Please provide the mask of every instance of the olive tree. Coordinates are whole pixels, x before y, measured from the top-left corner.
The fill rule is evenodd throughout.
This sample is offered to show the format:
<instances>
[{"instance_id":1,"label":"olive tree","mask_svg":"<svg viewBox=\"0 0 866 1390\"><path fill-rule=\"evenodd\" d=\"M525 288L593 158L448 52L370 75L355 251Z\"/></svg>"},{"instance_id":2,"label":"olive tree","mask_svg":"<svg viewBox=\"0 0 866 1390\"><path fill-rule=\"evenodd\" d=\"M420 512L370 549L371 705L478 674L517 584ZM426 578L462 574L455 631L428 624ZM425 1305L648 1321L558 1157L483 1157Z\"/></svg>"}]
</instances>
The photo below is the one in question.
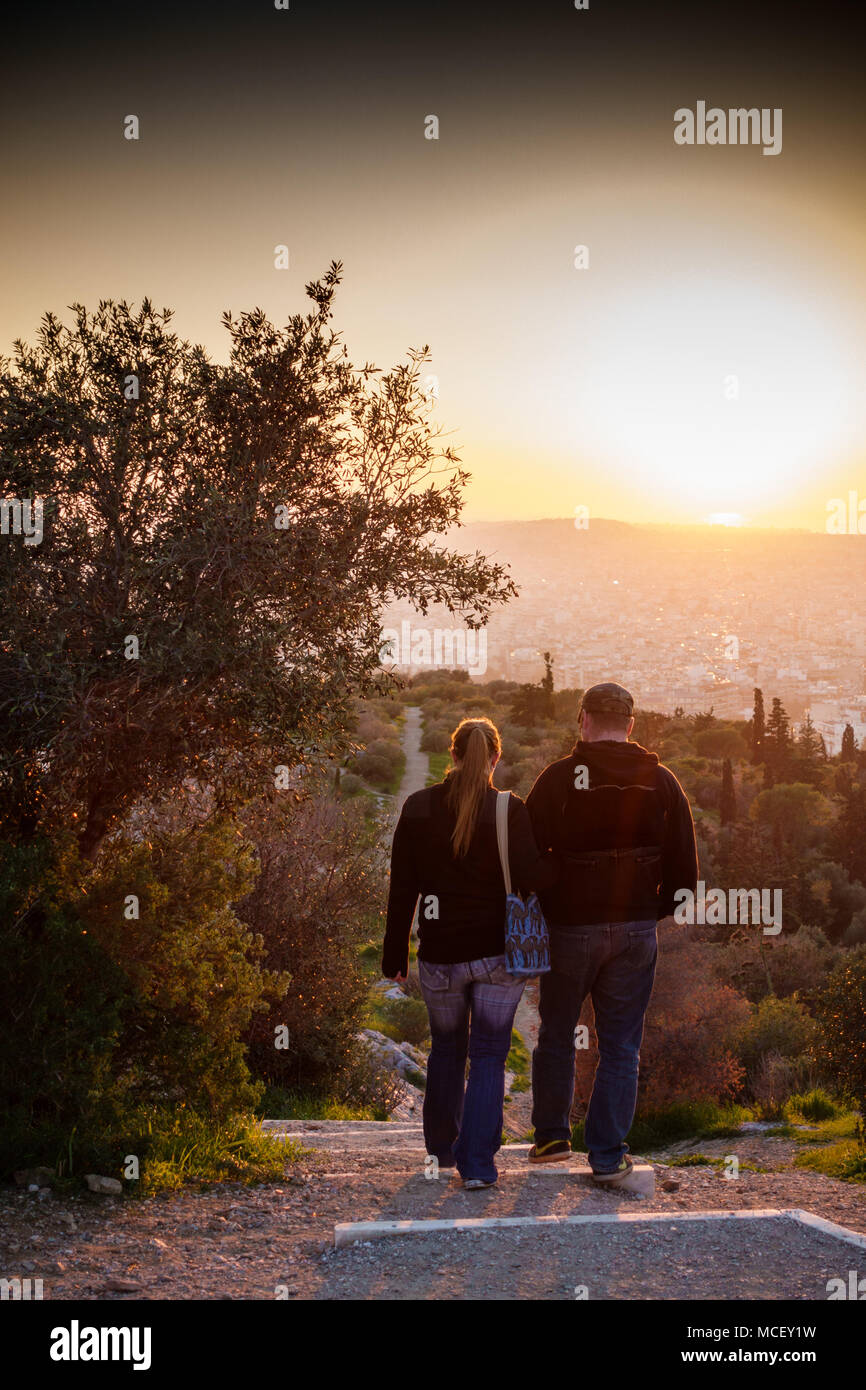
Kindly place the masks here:
<instances>
[{"instance_id":1,"label":"olive tree","mask_svg":"<svg viewBox=\"0 0 866 1390\"><path fill-rule=\"evenodd\" d=\"M276 328L260 309L222 317L231 348L223 365L172 332L170 310L103 300L94 312L74 304L71 327L48 312L32 346L17 340L13 358L0 361L0 497L42 503L42 540L9 532L0 538L0 572L4 625L0 648L0 810L6 834L26 835L58 823L75 826L81 855L92 857L107 833L138 802L204 786L220 807L233 807L273 785L277 767L290 769L346 747L350 700L378 679L382 608L390 598L409 599L421 614L440 604L474 628L516 591L504 567L451 549L446 534L458 523L468 475L433 425L419 378L426 348L387 372L353 366L331 319L342 268L333 262L322 279L305 287L313 307Z\"/></svg>"}]
</instances>

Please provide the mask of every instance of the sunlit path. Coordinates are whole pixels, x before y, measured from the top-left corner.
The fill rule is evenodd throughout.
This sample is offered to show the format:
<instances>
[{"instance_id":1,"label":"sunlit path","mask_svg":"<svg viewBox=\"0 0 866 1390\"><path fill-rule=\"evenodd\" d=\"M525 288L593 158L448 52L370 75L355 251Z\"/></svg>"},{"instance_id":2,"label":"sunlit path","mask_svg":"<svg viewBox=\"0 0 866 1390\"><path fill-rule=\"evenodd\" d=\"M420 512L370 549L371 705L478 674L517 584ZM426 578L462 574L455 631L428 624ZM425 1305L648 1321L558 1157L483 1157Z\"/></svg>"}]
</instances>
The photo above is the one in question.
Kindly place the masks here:
<instances>
[{"instance_id":1,"label":"sunlit path","mask_svg":"<svg viewBox=\"0 0 866 1390\"><path fill-rule=\"evenodd\" d=\"M407 706L403 733L402 744L405 757L404 773L395 799L394 810L394 819L396 820L407 797L414 792L425 787L429 771L429 759L427 753L422 751L420 746L422 731L421 710L419 706Z\"/></svg>"}]
</instances>

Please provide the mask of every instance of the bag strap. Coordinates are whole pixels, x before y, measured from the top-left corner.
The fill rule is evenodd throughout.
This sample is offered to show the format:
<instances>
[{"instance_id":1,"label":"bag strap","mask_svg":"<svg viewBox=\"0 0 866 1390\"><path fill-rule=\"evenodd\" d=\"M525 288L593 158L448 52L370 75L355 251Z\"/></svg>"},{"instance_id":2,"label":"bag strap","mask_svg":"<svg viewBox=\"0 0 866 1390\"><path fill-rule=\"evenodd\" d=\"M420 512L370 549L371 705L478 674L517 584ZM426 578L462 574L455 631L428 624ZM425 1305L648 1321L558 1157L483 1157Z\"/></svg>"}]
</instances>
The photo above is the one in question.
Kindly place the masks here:
<instances>
[{"instance_id":1,"label":"bag strap","mask_svg":"<svg viewBox=\"0 0 866 1390\"><path fill-rule=\"evenodd\" d=\"M510 796L510 791L497 791L496 820L497 842L505 886L506 896L510 896L512 892L508 848L508 816Z\"/></svg>"}]
</instances>

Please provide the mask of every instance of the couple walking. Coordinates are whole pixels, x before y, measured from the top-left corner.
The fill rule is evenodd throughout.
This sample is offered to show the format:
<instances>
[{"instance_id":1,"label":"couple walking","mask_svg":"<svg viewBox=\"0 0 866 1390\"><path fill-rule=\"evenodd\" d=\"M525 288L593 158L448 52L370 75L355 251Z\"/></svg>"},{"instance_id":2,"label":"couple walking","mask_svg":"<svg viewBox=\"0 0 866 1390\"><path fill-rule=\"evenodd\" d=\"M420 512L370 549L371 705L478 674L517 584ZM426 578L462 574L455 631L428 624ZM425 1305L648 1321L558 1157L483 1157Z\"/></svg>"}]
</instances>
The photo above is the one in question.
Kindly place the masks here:
<instances>
[{"instance_id":1,"label":"couple walking","mask_svg":"<svg viewBox=\"0 0 866 1390\"><path fill-rule=\"evenodd\" d=\"M534 1142L529 1163L545 1163L570 1158L576 1028L585 996L592 997L600 1058L584 1127L589 1159L596 1181L617 1184L631 1168L625 1139L633 1121L637 1093L639 1050L656 967L658 920L673 913L676 889L697 887L697 859L692 814L680 783L655 755L629 739L634 724L632 696L620 686L609 682L589 688L582 699L578 741L570 754L545 768L524 802L512 792L508 798L508 861L515 892L538 892L550 932L551 971L540 976L538 1041L532 1056ZM426 1148L442 1168L457 1167L466 1187L481 1188L497 1182L495 1156L501 1144L505 1065L515 1013L527 980L508 973L505 952L505 889L496 833L497 792L491 780L502 749L498 730L487 718L463 719L451 738L452 767L442 782L415 793L406 800L394 836L382 972L399 981L408 974L409 938L416 905L419 909L419 974L432 1036L423 1113Z\"/></svg>"}]
</instances>

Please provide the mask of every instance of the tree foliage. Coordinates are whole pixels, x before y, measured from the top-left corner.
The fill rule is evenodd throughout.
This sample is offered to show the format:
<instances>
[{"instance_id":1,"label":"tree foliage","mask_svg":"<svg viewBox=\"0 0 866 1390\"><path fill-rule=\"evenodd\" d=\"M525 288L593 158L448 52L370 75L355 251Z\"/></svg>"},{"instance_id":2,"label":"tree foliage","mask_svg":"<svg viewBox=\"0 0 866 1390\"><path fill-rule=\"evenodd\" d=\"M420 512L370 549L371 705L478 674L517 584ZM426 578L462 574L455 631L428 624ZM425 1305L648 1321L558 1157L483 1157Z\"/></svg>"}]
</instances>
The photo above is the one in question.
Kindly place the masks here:
<instances>
[{"instance_id":1,"label":"tree foliage","mask_svg":"<svg viewBox=\"0 0 866 1390\"><path fill-rule=\"evenodd\" d=\"M841 760L844 762L855 762L857 747L853 727L850 723L846 723L843 732L841 747Z\"/></svg>"},{"instance_id":2,"label":"tree foliage","mask_svg":"<svg viewBox=\"0 0 866 1390\"><path fill-rule=\"evenodd\" d=\"M753 693L753 715L750 729L752 757L753 764L762 761L765 730L765 713L762 690L756 687Z\"/></svg>"},{"instance_id":3,"label":"tree foliage","mask_svg":"<svg viewBox=\"0 0 866 1390\"><path fill-rule=\"evenodd\" d=\"M275 328L260 309L223 317L231 349L225 366L171 332L169 310L102 300L95 313L75 304L72 327L46 313L33 346L16 342L14 361L0 360L0 468L4 496L45 499L44 538L39 545L4 544L0 553L0 584L6 624L0 651L0 820L13 835L58 822L76 826L82 853L93 855L110 827L141 798L155 799L190 778L209 786L224 808L260 792L273 781L275 763L291 766L340 745L352 692L368 688L378 665L381 608L387 598L410 599L421 613L437 602L475 626L515 590L502 566L450 551L440 538L458 521L467 474L451 449L441 447L419 382L424 350L388 372L353 367L330 321L341 268L336 264L306 289L314 308Z\"/></svg>"},{"instance_id":4,"label":"tree foliage","mask_svg":"<svg viewBox=\"0 0 866 1390\"><path fill-rule=\"evenodd\" d=\"M816 1009L821 1038L817 1046L818 1059L831 1070L861 1112L861 1136L866 1140L866 1005L866 947L858 947L835 967L817 998Z\"/></svg>"},{"instance_id":5,"label":"tree foliage","mask_svg":"<svg viewBox=\"0 0 866 1390\"><path fill-rule=\"evenodd\" d=\"M242 814L247 830L257 844L261 870L253 890L238 906L239 914L262 943L267 965L276 973L288 972L291 978L284 996L273 999L270 1009L251 1018L247 1034L254 1075L283 1086L303 1089L323 1085L337 1092L352 1070L353 1060L362 1052L358 1040L369 984L358 949L374 935L381 909L383 865L380 848L382 826L365 818L360 806L319 795L297 801L249 805ZM286 1046L276 1047L276 1029L287 1029Z\"/></svg>"},{"instance_id":6,"label":"tree foliage","mask_svg":"<svg viewBox=\"0 0 866 1390\"><path fill-rule=\"evenodd\" d=\"M712 971L712 950L679 928L664 924L659 927L659 958L653 995L648 1008L641 1050L640 1112L653 1111L684 1100L731 1100L743 1081L744 1069L736 1057L734 1039L749 1017L749 1005L736 990L720 981ZM587 1101L598 1059L597 1038L590 1027L590 1047L576 1050L576 1092L579 1100ZM587 1001L580 1020L590 1025L593 1018L591 1002Z\"/></svg>"},{"instance_id":7,"label":"tree foliage","mask_svg":"<svg viewBox=\"0 0 866 1390\"><path fill-rule=\"evenodd\" d=\"M181 1107L217 1120L254 1106L262 1089L251 1081L243 1038L253 1015L286 992L287 978L262 966L263 945L235 914L232 904L251 889L257 870L250 848L227 821L214 820L192 831L149 824L135 841L113 836L94 867L82 862L72 835L50 842L41 837L18 847L0 843L0 946L4 963L0 986L0 1006L8 1026L0 1073L0 1110L4 1117L0 1170L25 1163L64 1160L66 1173L78 1160L119 1162L144 1116Z\"/></svg>"},{"instance_id":8,"label":"tree foliage","mask_svg":"<svg viewBox=\"0 0 866 1390\"><path fill-rule=\"evenodd\" d=\"M726 757L723 762L722 780L720 796L720 820L723 827L735 823L737 816L736 794L730 757Z\"/></svg>"}]
</instances>

